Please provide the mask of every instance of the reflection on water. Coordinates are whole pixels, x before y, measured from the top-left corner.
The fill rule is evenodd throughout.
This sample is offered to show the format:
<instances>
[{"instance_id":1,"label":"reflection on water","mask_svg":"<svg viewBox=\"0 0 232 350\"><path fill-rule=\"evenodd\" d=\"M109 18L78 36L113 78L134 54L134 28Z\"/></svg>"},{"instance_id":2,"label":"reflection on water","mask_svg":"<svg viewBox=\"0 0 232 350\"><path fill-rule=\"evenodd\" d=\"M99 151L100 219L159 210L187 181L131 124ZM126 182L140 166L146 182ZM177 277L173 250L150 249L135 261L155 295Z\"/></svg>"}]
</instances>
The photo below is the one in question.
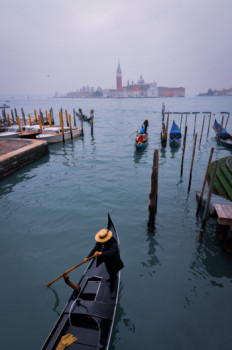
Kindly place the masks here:
<instances>
[{"instance_id":1,"label":"reflection on water","mask_svg":"<svg viewBox=\"0 0 232 350\"><path fill-rule=\"evenodd\" d=\"M232 272L231 265L228 263L230 259L221 249L221 245L216 233L216 219L210 218L207 222L204 234L203 242L202 244L198 244L194 253L194 258L190 266L190 271L195 277L200 278L213 277L217 279L221 279L225 277L232 279ZM219 286L223 286L222 282L215 281L211 281L212 285Z\"/></svg>"},{"instance_id":2,"label":"reflection on water","mask_svg":"<svg viewBox=\"0 0 232 350\"><path fill-rule=\"evenodd\" d=\"M161 149L160 147L160 157L162 158L166 158L166 147L162 147Z\"/></svg>"},{"instance_id":3,"label":"reflection on water","mask_svg":"<svg viewBox=\"0 0 232 350\"><path fill-rule=\"evenodd\" d=\"M135 331L135 326L133 322L128 318L126 313L120 302L124 284L121 282L120 284L118 301L114 323L109 350L115 350L117 347L117 342L119 341L120 329L120 324L123 323L128 331L132 332L133 334Z\"/></svg>"},{"instance_id":4,"label":"reflection on water","mask_svg":"<svg viewBox=\"0 0 232 350\"><path fill-rule=\"evenodd\" d=\"M179 150L180 148L180 144L174 147L171 147L170 145L171 156L172 154L171 158L176 158L176 154Z\"/></svg>"},{"instance_id":5,"label":"reflection on water","mask_svg":"<svg viewBox=\"0 0 232 350\"><path fill-rule=\"evenodd\" d=\"M137 163L141 163L141 161L144 156L147 152L147 148L143 149L141 149L137 150L137 148L134 152L134 162Z\"/></svg>"},{"instance_id":6,"label":"reflection on water","mask_svg":"<svg viewBox=\"0 0 232 350\"><path fill-rule=\"evenodd\" d=\"M159 260L156 254L156 248L158 245L157 241L156 241L154 233L149 233L147 234L148 250L148 258L146 262L143 261L141 262L142 266L146 268L148 273L151 275L152 275L157 271L153 270L151 270L149 269L155 267L153 266L161 265Z\"/></svg>"},{"instance_id":7,"label":"reflection on water","mask_svg":"<svg viewBox=\"0 0 232 350\"><path fill-rule=\"evenodd\" d=\"M51 155L47 154L43 156L43 157L36 161L27 165L24 167L18 170L14 173L1 180L0 185L0 196L5 195L11 193L16 185L21 182L26 184L29 180L30 181L37 176L35 169L40 167L42 166L49 161Z\"/></svg>"},{"instance_id":8,"label":"reflection on water","mask_svg":"<svg viewBox=\"0 0 232 350\"><path fill-rule=\"evenodd\" d=\"M59 307L60 302L58 294L55 289L54 289L51 287L48 288L53 292L53 293L55 297L55 305L54 303L53 311L59 316L60 316L60 312L57 311L58 305Z\"/></svg>"}]
</instances>

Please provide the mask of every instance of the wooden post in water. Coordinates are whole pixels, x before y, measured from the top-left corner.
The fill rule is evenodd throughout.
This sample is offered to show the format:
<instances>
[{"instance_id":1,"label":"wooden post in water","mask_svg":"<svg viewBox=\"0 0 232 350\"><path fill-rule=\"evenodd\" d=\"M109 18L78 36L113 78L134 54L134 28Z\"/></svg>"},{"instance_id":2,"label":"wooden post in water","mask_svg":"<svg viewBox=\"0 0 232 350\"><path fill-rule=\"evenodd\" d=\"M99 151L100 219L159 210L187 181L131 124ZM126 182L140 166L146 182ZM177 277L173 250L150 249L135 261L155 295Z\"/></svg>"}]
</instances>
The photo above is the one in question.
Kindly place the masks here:
<instances>
[{"instance_id":1,"label":"wooden post in water","mask_svg":"<svg viewBox=\"0 0 232 350\"><path fill-rule=\"evenodd\" d=\"M203 120L202 127L200 140L199 144L201 144L202 137L204 126L205 119L205 115L204 114Z\"/></svg>"},{"instance_id":2,"label":"wooden post in water","mask_svg":"<svg viewBox=\"0 0 232 350\"><path fill-rule=\"evenodd\" d=\"M181 113L181 117L180 126L180 131L181 129L182 122L183 114L184 113Z\"/></svg>"},{"instance_id":3,"label":"wooden post in water","mask_svg":"<svg viewBox=\"0 0 232 350\"><path fill-rule=\"evenodd\" d=\"M69 128L68 114L67 109L65 109L66 123Z\"/></svg>"},{"instance_id":4,"label":"wooden post in water","mask_svg":"<svg viewBox=\"0 0 232 350\"><path fill-rule=\"evenodd\" d=\"M43 128L41 115L38 116L39 121L40 131L41 135L43 132Z\"/></svg>"},{"instance_id":5,"label":"wooden post in water","mask_svg":"<svg viewBox=\"0 0 232 350\"><path fill-rule=\"evenodd\" d=\"M210 156L209 158L208 165L207 167L205 176L201 192L199 199L198 205L196 213L196 217L199 213L200 209L204 193L205 187L209 172L211 163L214 150L214 148L211 148Z\"/></svg>"},{"instance_id":6,"label":"wooden post in water","mask_svg":"<svg viewBox=\"0 0 232 350\"><path fill-rule=\"evenodd\" d=\"M223 126L224 118L224 114L222 115L221 124L221 130L223 130Z\"/></svg>"},{"instance_id":7,"label":"wooden post in water","mask_svg":"<svg viewBox=\"0 0 232 350\"><path fill-rule=\"evenodd\" d=\"M47 124L49 120L48 119L48 114L46 109L45 112L46 118L45 116L46 120L46 124Z\"/></svg>"},{"instance_id":8,"label":"wooden post in water","mask_svg":"<svg viewBox=\"0 0 232 350\"><path fill-rule=\"evenodd\" d=\"M227 120L225 125L225 129L226 129L228 122L230 114L230 113L227 112L228 116L227 115Z\"/></svg>"},{"instance_id":9,"label":"wooden post in water","mask_svg":"<svg viewBox=\"0 0 232 350\"><path fill-rule=\"evenodd\" d=\"M91 118L91 135L93 135L93 123L94 115L94 111L92 108L90 112Z\"/></svg>"},{"instance_id":10,"label":"wooden post in water","mask_svg":"<svg viewBox=\"0 0 232 350\"><path fill-rule=\"evenodd\" d=\"M11 125L10 115L9 114L7 115L8 119L8 126L12 126Z\"/></svg>"},{"instance_id":11,"label":"wooden post in water","mask_svg":"<svg viewBox=\"0 0 232 350\"><path fill-rule=\"evenodd\" d=\"M187 125L188 114L190 114L190 112L186 112L185 115L186 113L185 126Z\"/></svg>"},{"instance_id":12,"label":"wooden post in water","mask_svg":"<svg viewBox=\"0 0 232 350\"><path fill-rule=\"evenodd\" d=\"M76 126L76 113L74 108L73 110L73 114L74 126Z\"/></svg>"},{"instance_id":13,"label":"wooden post in water","mask_svg":"<svg viewBox=\"0 0 232 350\"><path fill-rule=\"evenodd\" d=\"M35 123L37 123L37 114L36 109L34 109L34 113Z\"/></svg>"},{"instance_id":14,"label":"wooden post in water","mask_svg":"<svg viewBox=\"0 0 232 350\"><path fill-rule=\"evenodd\" d=\"M17 116L18 116L16 108L14 108L15 116L15 117L17 121Z\"/></svg>"},{"instance_id":15,"label":"wooden post in water","mask_svg":"<svg viewBox=\"0 0 232 350\"><path fill-rule=\"evenodd\" d=\"M218 166L218 160L216 160L214 166L210 183L210 185L207 200L205 205L204 212L203 216L202 223L199 236L199 242L202 242L204 231L208 214L211 197L212 196L213 188L216 177Z\"/></svg>"},{"instance_id":16,"label":"wooden post in water","mask_svg":"<svg viewBox=\"0 0 232 350\"><path fill-rule=\"evenodd\" d=\"M15 124L14 115L12 108L11 111L11 115L13 123L14 124Z\"/></svg>"},{"instance_id":17,"label":"wooden post in water","mask_svg":"<svg viewBox=\"0 0 232 350\"><path fill-rule=\"evenodd\" d=\"M168 111L167 115L168 113L166 124L166 129L165 127L166 131L166 134L168 134L168 130L169 120L169 114L170 114Z\"/></svg>"},{"instance_id":18,"label":"wooden post in water","mask_svg":"<svg viewBox=\"0 0 232 350\"><path fill-rule=\"evenodd\" d=\"M50 128L52 126L52 122L51 111L48 115L49 125Z\"/></svg>"},{"instance_id":19,"label":"wooden post in water","mask_svg":"<svg viewBox=\"0 0 232 350\"><path fill-rule=\"evenodd\" d=\"M162 126L161 137L161 141L162 147L166 147L167 141L167 134L165 126L165 124L166 123L162 122Z\"/></svg>"},{"instance_id":20,"label":"wooden post in water","mask_svg":"<svg viewBox=\"0 0 232 350\"><path fill-rule=\"evenodd\" d=\"M69 126L70 130L71 140L73 140L72 126L71 123L71 114L69 114Z\"/></svg>"},{"instance_id":21,"label":"wooden post in water","mask_svg":"<svg viewBox=\"0 0 232 350\"><path fill-rule=\"evenodd\" d=\"M29 123L30 127L32 125L31 118L30 114L28 114Z\"/></svg>"},{"instance_id":22,"label":"wooden post in water","mask_svg":"<svg viewBox=\"0 0 232 350\"><path fill-rule=\"evenodd\" d=\"M207 113L209 113L209 121L208 125L207 138L209 134L210 125L211 119L211 112L204 112L204 114Z\"/></svg>"},{"instance_id":23,"label":"wooden post in water","mask_svg":"<svg viewBox=\"0 0 232 350\"><path fill-rule=\"evenodd\" d=\"M65 143L64 130L64 125L63 121L62 108L59 113L60 125L62 131L62 135L63 143Z\"/></svg>"},{"instance_id":24,"label":"wooden post in water","mask_svg":"<svg viewBox=\"0 0 232 350\"><path fill-rule=\"evenodd\" d=\"M196 115L200 113L201 112L193 112L191 113L195 115L194 122L194 131L193 135L195 135L196 125Z\"/></svg>"},{"instance_id":25,"label":"wooden post in water","mask_svg":"<svg viewBox=\"0 0 232 350\"><path fill-rule=\"evenodd\" d=\"M185 129L184 137L183 146L182 158L181 167L181 178L183 174L184 155L185 155L186 140L187 136L187 126L186 124Z\"/></svg>"},{"instance_id":26,"label":"wooden post in water","mask_svg":"<svg viewBox=\"0 0 232 350\"><path fill-rule=\"evenodd\" d=\"M24 122L24 125L26 125L26 120L23 108L21 108L22 117Z\"/></svg>"},{"instance_id":27,"label":"wooden post in water","mask_svg":"<svg viewBox=\"0 0 232 350\"><path fill-rule=\"evenodd\" d=\"M193 151L191 165L190 174L189 179L188 192L190 191L192 176L193 163L194 163L195 152L196 144L198 133L196 133L195 136Z\"/></svg>"},{"instance_id":28,"label":"wooden post in water","mask_svg":"<svg viewBox=\"0 0 232 350\"><path fill-rule=\"evenodd\" d=\"M22 132L20 119L18 115L17 118L17 119L19 131L21 133Z\"/></svg>"},{"instance_id":29,"label":"wooden post in water","mask_svg":"<svg viewBox=\"0 0 232 350\"><path fill-rule=\"evenodd\" d=\"M153 157L153 164L151 176L151 180L149 198L148 209L149 207L149 220L147 226L149 230L154 230L155 216L157 209L158 189L158 177L159 157L159 150L155 149Z\"/></svg>"}]
</instances>

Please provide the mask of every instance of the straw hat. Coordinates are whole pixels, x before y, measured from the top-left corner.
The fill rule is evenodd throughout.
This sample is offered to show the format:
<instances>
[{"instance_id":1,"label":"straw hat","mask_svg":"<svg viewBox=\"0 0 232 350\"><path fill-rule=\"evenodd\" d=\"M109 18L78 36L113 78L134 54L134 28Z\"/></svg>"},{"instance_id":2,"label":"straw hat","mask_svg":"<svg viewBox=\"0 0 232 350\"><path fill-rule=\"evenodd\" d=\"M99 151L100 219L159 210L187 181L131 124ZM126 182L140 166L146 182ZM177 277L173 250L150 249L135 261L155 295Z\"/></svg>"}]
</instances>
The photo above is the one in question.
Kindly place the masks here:
<instances>
[{"instance_id":1,"label":"straw hat","mask_svg":"<svg viewBox=\"0 0 232 350\"><path fill-rule=\"evenodd\" d=\"M109 240L112 236L112 232L106 229L103 229L99 231L95 236L95 240L98 242L103 243Z\"/></svg>"}]
</instances>

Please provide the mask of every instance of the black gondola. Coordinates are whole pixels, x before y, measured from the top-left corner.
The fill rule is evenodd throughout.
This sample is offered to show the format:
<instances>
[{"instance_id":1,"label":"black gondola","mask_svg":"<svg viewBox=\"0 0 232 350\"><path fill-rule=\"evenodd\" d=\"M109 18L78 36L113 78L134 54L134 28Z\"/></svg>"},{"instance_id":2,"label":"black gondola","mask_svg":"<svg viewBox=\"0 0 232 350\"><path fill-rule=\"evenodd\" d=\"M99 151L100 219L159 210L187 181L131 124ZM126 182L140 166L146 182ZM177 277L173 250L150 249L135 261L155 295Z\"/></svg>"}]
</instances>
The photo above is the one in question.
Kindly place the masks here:
<instances>
[{"instance_id":1,"label":"black gondola","mask_svg":"<svg viewBox=\"0 0 232 350\"><path fill-rule=\"evenodd\" d=\"M114 290L110 290L108 278L109 276L104 263L96 267L96 259L92 259L78 284L81 288L79 292L74 291L52 330L41 349L42 350L55 350L63 335L71 334L78 339L67 347L70 350L107 350L109 346L114 320L118 297L120 278L120 270L117 274L117 277L114 286ZM112 231L112 235L117 241L119 248L119 241L117 231L108 213L108 224L107 228Z\"/></svg>"}]
</instances>

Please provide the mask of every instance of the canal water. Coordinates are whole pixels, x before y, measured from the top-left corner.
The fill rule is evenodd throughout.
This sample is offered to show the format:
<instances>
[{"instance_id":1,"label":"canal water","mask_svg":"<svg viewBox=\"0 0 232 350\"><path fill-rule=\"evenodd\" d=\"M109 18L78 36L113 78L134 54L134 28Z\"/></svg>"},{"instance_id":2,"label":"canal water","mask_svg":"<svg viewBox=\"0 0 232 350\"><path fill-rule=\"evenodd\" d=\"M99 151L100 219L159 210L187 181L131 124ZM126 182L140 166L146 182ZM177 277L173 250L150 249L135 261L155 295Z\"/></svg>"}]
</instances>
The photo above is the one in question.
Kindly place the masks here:
<instances>
[{"instance_id":1,"label":"canal water","mask_svg":"<svg viewBox=\"0 0 232 350\"><path fill-rule=\"evenodd\" d=\"M106 226L108 211L118 231L121 245L121 255L126 267L122 270L119 299L110 350L139 350L143 348L161 350L206 350L231 349L232 334L231 330L232 312L231 294L232 290L232 259L223 252L215 232L217 220L210 218L207 222L203 243L198 244L198 236L201 224L202 213L196 218L196 192L201 191L211 147L215 147L213 160L230 155L231 151L217 144L212 126L215 117L221 122L221 111L232 112L232 99L228 97L193 97L195 98L145 99L15 99L11 102L11 108L24 108L24 112L33 114L34 107L43 111L52 107L57 122L60 107L70 112L81 107L87 115L94 108L94 132L92 136L90 124L84 122L84 136L67 142L49 146L50 154L23 168L0 182L0 274L1 278L0 299L0 350L26 349L40 349L72 292L61 279L48 288L44 285L84 259L93 247L95 233ZM187 116L188 131L183 173L180 178L182 147L173 151L168 144L165 150L161 148L160 136L162 119L161 112L163 101L168 112L212 112L210 131L207 138L209 118L206 114L203 136L199 145L203 114L198 115L196 130L198 137L190 192L187 192L194 139L193 132L194 114ZM148 200L154 149L159 149L159 168L158 205L154 232L147 232ZM133 132L140 127L145 118L149 119L149 144L146 150L139 152L135 151ZM70 274L71 280L78 282L86 267L81 266ZM170 115L169 130L173 119L180 124L180 115ZM232 131L232 116L227 125L228 132ZM185 115L182 122L182 131L185 123Z\"/></svg>"}]
</instances>

